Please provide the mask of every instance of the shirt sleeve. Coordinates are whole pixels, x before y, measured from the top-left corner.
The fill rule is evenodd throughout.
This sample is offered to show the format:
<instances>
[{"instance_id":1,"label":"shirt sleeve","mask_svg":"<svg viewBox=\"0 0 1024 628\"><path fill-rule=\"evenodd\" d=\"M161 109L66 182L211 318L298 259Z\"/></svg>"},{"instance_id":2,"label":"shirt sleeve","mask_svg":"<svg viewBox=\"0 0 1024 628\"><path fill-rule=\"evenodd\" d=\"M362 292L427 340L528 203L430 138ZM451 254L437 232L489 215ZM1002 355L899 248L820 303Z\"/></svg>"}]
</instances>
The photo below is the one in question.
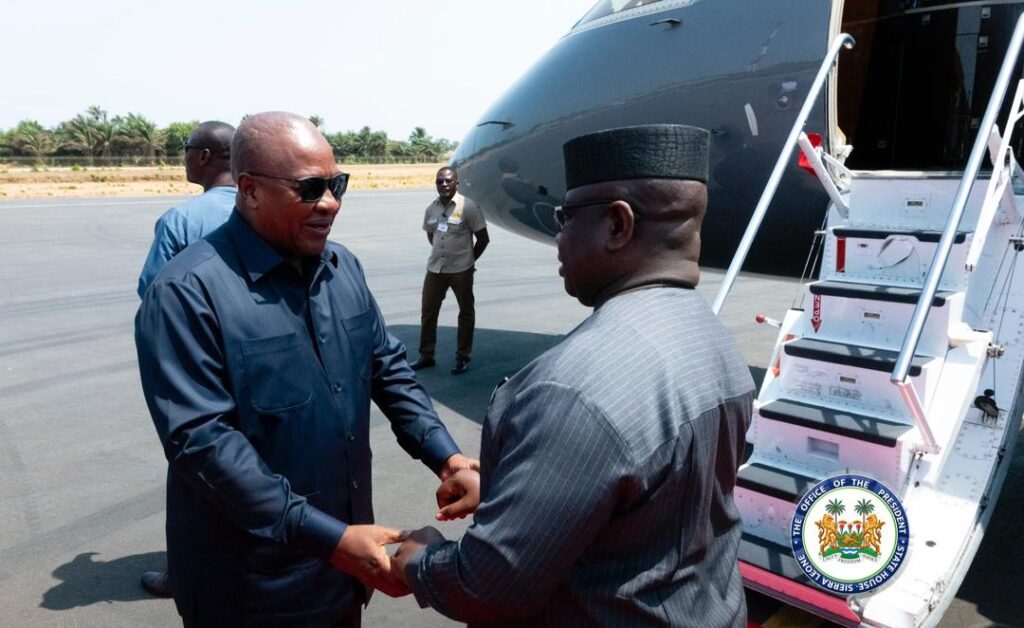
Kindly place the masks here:
<instances>
[{"instance_id":1,"label":"shirt sleeve","mask_svg":"<svg viewBox=\"0 0 1024 628\"><path fill-rule=\"evenodd\" d=\"M371 397L388 419L399 445L413 458L422 460L433 472L438 473L446 460L460 450L439 418L428 395L419 382L408 363L405 345L389 332L375 299L370 294L369 298L374 312L373 333L373 353ZM356 259L356 265L365 285L362 267Z\"/></svg>"},{"instance_id":2,"label":"shirt sleeve","mask_svg":"<svg viewBox=\"0 0 1024 628\"><path fill-rule=\"evenodd\" d=\"M346 528L345 524L309 505L304 498L293 492L287 479L269 469L245 435L233 428L236 406L227 384L226 364L215 313L205 299L202 287L176 281L158 280L146 294L136 317L136 344L144 396L172 471L232 522L257 537L293 545L321 558L329 558Z\"/></svg>"},{"instance_id":3,"label":"shirt sleeve","mask_svg":"<svg viewBox=\"0 0 1024 628\"><path fill-rule=\"evenodd\" d=\"M555 382L536 383L520 393L501 420L501 453L471 527L460 541L429 545L407 569L407 581L419 601L460 622L483 623L526 618L537 614L560 584L564 582L579 557L608 522L619 501L619 494L630 485L632 467L624 446L603 415L575 390Z\"/></svg>"},{"instance_id":4,"label":"shirt sleeve","mask_svg":"<svg viewBox=\"0 0 1024 628\"><path fill-rule=\"evenodd\" d=\"M431 211L433 205L431 203L426 209L424 213L424 217L422 225L422 229L427 232L430 233L434 232L436 228L436 224L432 227L429 222Z\"/></svg>"},{"instance_id":5,"label":"shirt sleeve","mask_svg":"<svg viewBox=\"0 0 1024 628\"><path fill-rule=\"evenodd\" d=\"M483 213L475 203L467 198L465 208L464 210L468 224L472 232L476 233L486 228L486 222Z\"/></svg>"},{"instance_id":6,"label":"shirt sleeve","mask_svg":"<svg viewBox=\"0 0 1024 628\"><path fill-rule=\"evenodd\" d=\"M154 238L140 275L137 292L141 299L144 295L146 290L169 260L184 249L183 243L186 239L183 220L173 208L160 217L155 224L154 233Z\"/></svg>"}]
</instances>

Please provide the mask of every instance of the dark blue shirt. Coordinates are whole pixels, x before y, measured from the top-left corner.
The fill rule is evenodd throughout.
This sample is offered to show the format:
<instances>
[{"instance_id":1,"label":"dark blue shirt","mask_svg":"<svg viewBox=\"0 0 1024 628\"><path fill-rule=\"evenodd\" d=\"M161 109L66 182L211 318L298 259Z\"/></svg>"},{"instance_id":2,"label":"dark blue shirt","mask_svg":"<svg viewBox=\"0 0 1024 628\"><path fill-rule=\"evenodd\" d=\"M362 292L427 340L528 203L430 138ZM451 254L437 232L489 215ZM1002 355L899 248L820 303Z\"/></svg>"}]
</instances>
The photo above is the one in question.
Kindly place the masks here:
<instances>
[{"instance_id":1,"label":"dark blue shirt","mask_svg":"<svg viewBox=\"0 0 1024 628\"><path fill-rule=\"evenodd\" d=\"M281 624L330 616L363 600L363 591L354 579L330 567L329 558L348 523L372 523L369 429L369 400L381 407L404 450L436 471L457 448L408 365L404 345L389 334L357 260L345 247L329 242L320 258L299 269L262 240L236 211L226 224L170 261L146 293L136 318L136 342L144 394L170 466L168 485L168 560L176 602L185 620L205 624L221 616L232 622L260 616Z\"/></svg>"}]
</instances>

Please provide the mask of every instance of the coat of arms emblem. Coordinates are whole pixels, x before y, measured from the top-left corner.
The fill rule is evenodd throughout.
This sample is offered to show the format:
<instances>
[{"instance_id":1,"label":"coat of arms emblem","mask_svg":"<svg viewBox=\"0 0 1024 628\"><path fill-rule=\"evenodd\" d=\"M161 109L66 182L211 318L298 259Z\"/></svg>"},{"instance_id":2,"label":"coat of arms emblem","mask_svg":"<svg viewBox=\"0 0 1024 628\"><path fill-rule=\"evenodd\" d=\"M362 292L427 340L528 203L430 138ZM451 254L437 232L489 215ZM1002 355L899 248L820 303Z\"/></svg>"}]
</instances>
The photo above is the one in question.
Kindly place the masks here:
<instances>
[{"instance_id":1,"label":"coat of arms emblem","mask_svg":"<svg viewBox=\"0 0 1024 628\"><path fill-rule=\"evenodd\" d=\"M890 581L902 565L909 543L909 528L905 511L896 494L880 482L864 476L842 475L824 480L807 492L798 504L792 525L791 540L795 558L806 576L820 587L834 593L853 594L869 591Z\"/></svg>"}]
</instances>

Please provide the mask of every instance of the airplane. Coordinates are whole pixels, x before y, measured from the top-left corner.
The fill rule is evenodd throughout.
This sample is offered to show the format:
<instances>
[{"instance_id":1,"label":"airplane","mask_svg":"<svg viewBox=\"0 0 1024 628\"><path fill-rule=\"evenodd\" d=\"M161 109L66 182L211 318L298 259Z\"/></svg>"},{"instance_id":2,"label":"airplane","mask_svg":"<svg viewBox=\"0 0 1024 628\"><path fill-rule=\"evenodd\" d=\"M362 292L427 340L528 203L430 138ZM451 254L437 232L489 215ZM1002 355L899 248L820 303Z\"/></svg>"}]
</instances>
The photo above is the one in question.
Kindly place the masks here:
<instances>
[{"instance_id":1,"label":"airplane","mask_svg":"<svg viewBox=\"0 0 1024 628\"><path fill-rule=\"evenodd\" d=\"M1024 410L1024 276L1014 272L1024 247L1024 179L1015 158L1024 148L1024 86L1020 50L1024 36L1024 2L928 0L601 0L487 112L461 143L452 160L465 193L482 208L489 220L525 237L552 243L557 230L551 212L565 197L562 144L573 137L602 129L651 123L680 123L708 128L712 135L708 209L702 230L701 265L730 269L713 309L717 312L739 270L806 276L803 300L772 323L780 328L747 437L753 452L740 468L735 497L745 524L739 564L745 586L843 625L930 626L939 623L976 553L1009 466ZM882 502L858 502L856 516L836 497L818 519L802 517L836 477L880 483ZM890 542L889 561L857 588L827 571L859 561L870 567ZM884 511L894 514L886 526L869 517Z\"/></svg>"},{"instance_id":2,"label":"airplane","mask_svg":"<svg viewBox=\"0 0 1024 628\"><path fill-rule=\"evenodd\" d=\"M861 42L840 59L840 80L829 82L827 98L817 99L806 129L825 138L827 148L836 143L857 147L848 159L849 168L952 170L964 160L971 141L970 126L979 118L996 74L992 65L982 62L1007 41L1020 2L986 2L991 17L978 21L988 46L966 54L970 72L959 81L961 36L957 35L959 6L972 7L980 3L919 0L856 1L784 0L753 2L746 0L607 0L599 3L484 114L453 154L463 191L478 201L490 220L518 234L552 243L556 229L550 212L565 196L561 145L570 138L595 130L655 122L688 124L709 129L712 135L708 209L702 232L702 266L726 267L747 221L834 33L844 30ZM793 162L788 168L744 269L771 274L800 274L829 199L816 180Z\"/></svg>"}]
</instances>

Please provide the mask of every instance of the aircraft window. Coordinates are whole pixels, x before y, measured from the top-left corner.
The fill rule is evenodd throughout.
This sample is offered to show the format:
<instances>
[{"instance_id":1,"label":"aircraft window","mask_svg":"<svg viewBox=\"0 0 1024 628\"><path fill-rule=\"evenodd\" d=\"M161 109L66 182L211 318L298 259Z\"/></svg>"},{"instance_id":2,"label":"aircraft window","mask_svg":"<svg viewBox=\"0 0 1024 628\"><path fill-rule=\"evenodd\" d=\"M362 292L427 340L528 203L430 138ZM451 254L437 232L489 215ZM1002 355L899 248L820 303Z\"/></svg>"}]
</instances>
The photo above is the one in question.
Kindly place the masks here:
<instances>
[{"instance_id":1,"label":"aircraft window","mask_svg":"<svg viewBox=\"0 0 1024 628\"><path fill-rule=\"evenodd\" d=\"M596 20L628 10L643 7L663 1L664 0L601 0L577 23L577 27Z\"/></svg>"},{"instance_id":2,"label":"aircraft window","mask_svg":"<svg viewBox=\"0 0 1024 628\"><path fill-rule=\"evenodd\" d=\"M928 0L889 0L881 2L845 2L842 29L856 37L857 46L840 57L838 76L838 124L854 149L845 165L855 169L880 169L954 171L964 168L1016 22L1024 9L1024 2L999 3L984 7L975 2L941 3ZM1004 126L1014 88L1012 84L998 122ZM1013 145L1018 157L1023 147L1019 127Z\"/></svg>"}]
</instances>

